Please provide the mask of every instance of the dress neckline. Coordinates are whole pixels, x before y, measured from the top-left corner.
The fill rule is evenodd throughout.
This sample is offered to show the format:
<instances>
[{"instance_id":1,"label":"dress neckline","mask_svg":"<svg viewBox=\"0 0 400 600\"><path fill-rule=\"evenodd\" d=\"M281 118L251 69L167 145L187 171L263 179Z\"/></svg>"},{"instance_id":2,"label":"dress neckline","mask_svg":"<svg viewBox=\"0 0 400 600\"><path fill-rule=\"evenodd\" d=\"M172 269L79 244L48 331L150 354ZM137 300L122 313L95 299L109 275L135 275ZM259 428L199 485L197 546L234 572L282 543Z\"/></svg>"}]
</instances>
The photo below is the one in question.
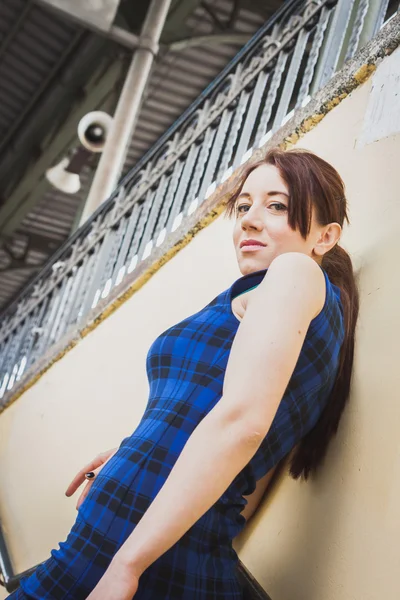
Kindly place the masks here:
<instances>
[{"instance_id":1,"label":"dress neckline","mask_svg":"<svg viewBox=\"0 0 400 600\"><path fill-rule=\"evenodd\" d=\"M229 289L230 293L231 301L238 295L254 285L254 280L261 281L267 272L268 268L258 270L244 275L239 278L233 283Z\"/></svg>"},{"instance_id":2,"label":"dress neckline","mask_svg":"<svg viewBox=\"0 0 400 600\"><path fill-rule=\"evenodd\" d=\"M239 323L241 322L232 310L232 301L240 294L261 283L268 269L268 268L255 271L242 276L234 281L234 283L228 288L226 298L227 310L235 319ZM326 280L328 280L340 302L341 310L343 314L343 310L341 300L341 291L339 287L331 283L328 275L325 269L320 265L319 265L324 274Z\"/></svg>"},{"instance_id":3,"label":"dress neckline","mask_svg":"<svg viewBox=\"0 0 400 600\"><path fill-rule=\"evenodd\" d=\"M230 314L240 323L240 321L234 313L232 309L232 302L237 296L253 287L261 282L265 275L268 269L267 268L255 271L242 276L235 281L228 290L227 297L227 308Z\"/></svg>"}]
</instances>

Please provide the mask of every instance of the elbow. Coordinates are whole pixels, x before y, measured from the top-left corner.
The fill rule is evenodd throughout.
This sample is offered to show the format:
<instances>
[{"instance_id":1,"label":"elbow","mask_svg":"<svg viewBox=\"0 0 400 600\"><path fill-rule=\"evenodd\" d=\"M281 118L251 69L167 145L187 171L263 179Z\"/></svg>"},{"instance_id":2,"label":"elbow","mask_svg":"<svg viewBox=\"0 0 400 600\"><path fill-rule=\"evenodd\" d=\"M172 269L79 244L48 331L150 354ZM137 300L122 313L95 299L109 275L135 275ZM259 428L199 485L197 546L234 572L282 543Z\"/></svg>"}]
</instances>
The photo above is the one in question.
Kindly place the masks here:
<instances>
[{"instance_id":1,"label":"elbow","mask_svg":"<svg viewBox=\"0 0 400 600\"><path fill-rule=\"evenodd\" d=\"M243 440L249 448L253 448L257 450L261 444L265 436L257 428L252 428L244 430Z\"/></svg>"},{"instance_id":2,"label":"elbow","mask_svg":"<svg viewBox=\"0 0 400 600\"><path fill-rule=\"evenodd\" d=\"M222 419L220 425L225 431L229 431L229 435L237 442L239 442L250 449L254 447L255 451L261 444L265 436L263 429L248 418L248 415L243 415L242 411L230 411L222 415Z\"/></svg>"},{"instance_id":3,"label":"elbow","mask_svg":"<svg viewBox=\"0 0 400 600\"><path fill-rule=\"evenodd\" d=\"M232 398L222 397L210 414L217 420L217 428L228 432L233 439L242 443L247 446L257 448L262 442L269 428L265 431L260 416L249 411L248 405L243 406L243 403L237 404Z\"/></svg>"}]
</instances>

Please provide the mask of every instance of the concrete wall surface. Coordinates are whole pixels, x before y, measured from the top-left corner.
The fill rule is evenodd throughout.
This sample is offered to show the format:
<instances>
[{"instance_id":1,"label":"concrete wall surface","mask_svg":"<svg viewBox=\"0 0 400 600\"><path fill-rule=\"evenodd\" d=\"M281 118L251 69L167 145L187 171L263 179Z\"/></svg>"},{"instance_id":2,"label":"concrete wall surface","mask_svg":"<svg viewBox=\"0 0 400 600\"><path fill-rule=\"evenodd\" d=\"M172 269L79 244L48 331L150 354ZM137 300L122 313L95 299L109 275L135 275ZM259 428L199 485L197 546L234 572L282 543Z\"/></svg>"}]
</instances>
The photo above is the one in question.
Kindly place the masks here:
<instances>
[{"instance_id":1,"label":"concrete wall surface","mask_svg":"<svg viewBox=\"0 0 400 600\"><path fill-rule=\"evenodd\" d=\"M398 272L400 205L400 134L390 128L390 114L398 109L388 93L384 111L380 107L380 69L391 67L383 85L391 86L400 72L400 49L382 62L374 76L348 96L299 142L299 146L315 151L338 169L346 184L352 225L345 230L341 243L351 253L358 275L361 297L353 387L350 402L321 474L309 483L296 482L283 475L235 544L242 560L274 600L392 600L400 596L399 570L400 566L398 505L400 497L400 416L399 387L400 318L399 313L400 279ZM64 497L64 490L77 471L96 454L114 446L135 429L146 403L148 392L145 364L147 351L156 336L174 323L199 310L240 276L231 241L232 221L219 217L151 278L149 282L42 376L42 378L0 416L0 514L17 573L48 557L50 549L65 538L75 516L75 500Z\"/></svg>"}]
</instances>

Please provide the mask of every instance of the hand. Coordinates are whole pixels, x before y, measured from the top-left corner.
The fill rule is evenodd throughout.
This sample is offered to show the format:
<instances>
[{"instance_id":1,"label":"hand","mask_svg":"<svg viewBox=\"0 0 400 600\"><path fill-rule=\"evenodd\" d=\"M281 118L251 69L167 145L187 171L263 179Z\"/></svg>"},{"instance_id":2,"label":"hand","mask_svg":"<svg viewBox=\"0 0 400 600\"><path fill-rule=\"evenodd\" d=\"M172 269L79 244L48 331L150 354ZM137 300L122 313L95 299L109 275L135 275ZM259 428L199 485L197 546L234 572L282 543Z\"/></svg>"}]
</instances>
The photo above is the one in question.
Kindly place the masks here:
<instances>
[{"instance_id":1,"label":"hand","mask_svg":"<svg viewBox=\"0 0 400 600\"><path fill-rule=\"evenodd\" d=\"M139 578L133 571L133 570L117 559L119 555L115 555L107 570L96 586L87 598L87 600L132 600L136 593L138 588Z\"/></svg>"},{"instance_id":2,"label":"hand","mask_svg":"<svg viewBox=\"0 0 400 600\"><path fill-rule=\"evenodd\" d=\"M80 485L85 481L88 481L77 501L76 509L77 511L89 492L93 481L104 466L112 457L117 452L117 448L114 448L98 455L89 463L79 471L68 487L65 493L68 498L73 495ZM85 474L90 472L94 472L95 476L93 479L86 479Z\"/></svg>"}]
</instances>

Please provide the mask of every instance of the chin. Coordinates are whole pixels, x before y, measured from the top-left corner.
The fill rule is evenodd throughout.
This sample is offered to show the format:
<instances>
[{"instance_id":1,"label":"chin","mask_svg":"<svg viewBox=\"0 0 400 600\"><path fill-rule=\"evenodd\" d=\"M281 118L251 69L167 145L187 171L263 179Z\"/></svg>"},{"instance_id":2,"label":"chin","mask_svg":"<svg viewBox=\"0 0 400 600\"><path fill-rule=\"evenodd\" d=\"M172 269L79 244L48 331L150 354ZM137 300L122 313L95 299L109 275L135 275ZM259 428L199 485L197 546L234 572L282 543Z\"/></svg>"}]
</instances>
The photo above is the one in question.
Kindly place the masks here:
<instances>
[{"instance_id":1,"label":"chin","mask_svg":"<svg viewBox=\"0 0 400 600\"><path fill-rule=\"evenodd\" d=\"M267 261L263 261L250 256L246 257L240 256L238 262L239 268L243 275L260 270L268 267Z\"/></svg>"}]
</instances>

